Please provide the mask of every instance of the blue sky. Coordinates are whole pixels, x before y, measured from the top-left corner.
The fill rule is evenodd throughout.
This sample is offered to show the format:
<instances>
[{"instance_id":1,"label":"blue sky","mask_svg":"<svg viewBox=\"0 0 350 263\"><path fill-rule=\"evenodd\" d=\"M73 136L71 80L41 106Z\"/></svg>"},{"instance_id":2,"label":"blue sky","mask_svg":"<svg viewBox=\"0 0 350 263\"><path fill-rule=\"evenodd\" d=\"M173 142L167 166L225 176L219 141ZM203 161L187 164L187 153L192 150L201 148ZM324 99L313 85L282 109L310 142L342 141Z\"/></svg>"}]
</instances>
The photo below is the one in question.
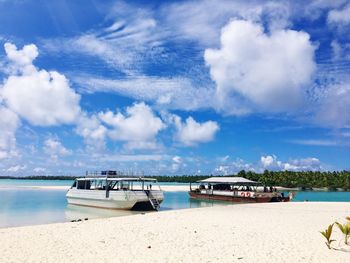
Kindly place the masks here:
<instances>
[{"instance_id":1,"label":"blue sky","mask_svg":"<svg viewBox=\"0 0 350 263\"><path fill-rule=\"evenodd\" d=\"M78 1L54 0L50 1L2 0L0 4L0 123L0 170L2 175L82 174L87 170L117 169L126 172L143 172L147 174L229 174L244 169L260 172L265 169L278 170L337 170L350 169L350 1L207 1Z\"/></svg>"}]
</instances>

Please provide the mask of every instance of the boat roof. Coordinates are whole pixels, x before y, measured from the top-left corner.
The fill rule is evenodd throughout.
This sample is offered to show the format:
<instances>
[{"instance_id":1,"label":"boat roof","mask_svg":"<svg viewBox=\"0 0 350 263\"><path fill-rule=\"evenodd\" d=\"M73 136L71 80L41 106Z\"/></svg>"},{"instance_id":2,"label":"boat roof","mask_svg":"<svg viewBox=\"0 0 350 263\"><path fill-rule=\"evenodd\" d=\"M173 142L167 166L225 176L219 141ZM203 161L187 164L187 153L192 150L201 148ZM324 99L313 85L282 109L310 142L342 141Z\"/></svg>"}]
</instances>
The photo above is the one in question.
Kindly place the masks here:
<instances>
[{"instance_id":1,"label":"boat roof","mask_svg":"<svg viewBox=\"0 0 350 263\"><path fill-rule=\"evenodd\" d=\"M103 177L87 177L83 178L77 178L76 180L80 181L97 180L117 181L156 181L156 179L152 178L133 177L123 177L125 178L117 177L107 177L109 178Z\"/></svg>"},{"instance_id":2,"label":"boat roof","mask_svg":"<svg viewBox=\"0 0 350 263\"><path fill-rule=\"evenodd\" d=\"M196 182L203 183L221 183L232 184L251 185L256 185L259 183L245 178L243 177L211 177L206 179L198 181Z\"/></svg>"}]
</instances>

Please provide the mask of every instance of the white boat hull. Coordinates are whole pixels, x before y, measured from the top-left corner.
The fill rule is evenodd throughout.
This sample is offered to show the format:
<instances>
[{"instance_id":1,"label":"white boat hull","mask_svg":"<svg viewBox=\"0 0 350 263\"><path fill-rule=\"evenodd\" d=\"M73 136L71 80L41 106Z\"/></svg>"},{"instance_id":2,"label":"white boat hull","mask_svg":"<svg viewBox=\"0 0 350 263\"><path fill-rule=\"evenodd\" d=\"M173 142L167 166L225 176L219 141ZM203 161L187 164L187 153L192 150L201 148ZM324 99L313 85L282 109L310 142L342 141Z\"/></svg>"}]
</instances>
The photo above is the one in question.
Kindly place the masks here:
<instances>
[{"instance_id":1,"label":"white boat hull","mask_svg":"<svg viewBox=\"0 0 350 263\"><path fill-rule=\"evenodd\" d=\"M106 191L98 190L85 190L72 188L67 191L66 197L69 204L86 206L113 209L131 209L138 203L149 202L149 199L145 191L122 190L114 191L113 190L109 191L108 197L106 197ZM160 204L164 198L162 191L152 190L151 193L155 199L157 199Z\"/></svg>"}]
</instances>

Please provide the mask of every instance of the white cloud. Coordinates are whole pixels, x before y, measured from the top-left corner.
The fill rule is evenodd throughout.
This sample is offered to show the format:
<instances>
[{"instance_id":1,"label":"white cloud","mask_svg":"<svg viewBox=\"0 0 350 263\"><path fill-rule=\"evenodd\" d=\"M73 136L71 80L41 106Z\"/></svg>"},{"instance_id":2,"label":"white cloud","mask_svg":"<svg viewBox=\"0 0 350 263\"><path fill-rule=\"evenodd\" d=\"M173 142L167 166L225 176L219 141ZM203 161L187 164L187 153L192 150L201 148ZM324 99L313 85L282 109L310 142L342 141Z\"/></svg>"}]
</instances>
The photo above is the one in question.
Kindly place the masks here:
<instances>
[{"instance_id":1,"label":"white cloud","mask_svg":"<svg viewBox=\"0 0 350 263\"><path fill-rule=\"evenodd\" d=\"M14 70L12 74L5 80L1 93L5 103L9 108L34 125L46 126L62 124L69 124L74 123L80 111L79 101L81 97L70 88L69 83L65 76L55 71L38 70L32 63L38 54L36 46L34 44L25 46L21 50L17 50L16 46L8 43L5 43L5 50L8 58Z\"/></svg>"},{"instance_id":2,"label":"white cloud","mask_svg":"<svg viewBox=\"0 0 350 263\"><path fill-rule=\"evenodd\" d=\"M348 5L342 8L343 9L332 10L329 12L328 17L328 21L329 23L333 23L341 25L345 25L350 23L350 4L348 4Z\"/></svg>"},{"instance_id":3,"label":"white cloud","mask_svg":"<svg viewBox=\"0 0 350 263\"><path fill-rule=\"evenodd\" d=\"M72 80L84 88L80 91L89 93L100 92L112 92L138 100L150 102L155 104L161 108L172 109L193 110L214 107L215 103L213 99L216 91L212 88L198 87L194 86L188 78L184 77L172 77L174 78L143 76L134 76L130 78L122 79L110 79L94 78L87 76L77 76Z\"/></svg>"},{"instance_id":4,"label":"white cloud","mask_svg":"<svg viewBox=\"0 0 350 263\"><path fill-rule=\"evenodd\" d=\"M350 60L350 43L340 43L339 41L335 40L334 39L331 43L332 50L333 52L333 56L334 60ZM344 69L347 70L347 68Z\"/></svg>"},{"instance_id":5,"label":"white cloud","mask_svg":"<svg viewBox=\"0 0 350 263\"><path fill-rule=\"evenodd\" d=\"M115 115L112 111L102 112L98 114L101 121L110 127L107 133L112 140L119 141L124 141L128 143L126 147L130 149L134 149L155 148L156 137L159 132L166 127L162 120L154 114L151 108L142 102L126 108L125 116L122 112L117 112Z\"/></svg>"},{"instance_id":6,"label":"white cloud","mask_svg":"<svg viewBox=\"0 0 350 263\"><path fill-rule=\"evenodd\" d=\"M159 144L154 140L155 141L129 141L127 142L123 145L124 149L128 150L132 150L136 149L141 150L159 150L163 147Z\"/></svg>"},{"instance_id":7,"label":"white cloud","mask_svg":"<svg viewBox=\"0 0 350 263\"><path fill-rule=\"evenodd\" d=\"M6 171L9 172L15 173L26 169L26 165L20 166L22 165L15 165L17 166L12 166L7 169Z\"/></svg>"},{"instance_id":8,"label":"white cloud","mask_svg":"<svg viewBox=\"0 0 350 263\"><path fill-rule=\"evenodd\" d=\"M166 155L162 154L129 154L131 155L125 154L119 154L113 155L109 154L100 157L98 158L102 161L114 162L149 162L154 161L158 162L162 160L166 160L170 158Z\"/></svg>"},{"instance_id":9,"label":"white cloud","mask_svg":"<svg viewBox=\"0 0 350 263\"><path fill-rule=\"evenodd\" d=\"M259 161L254 163L247 162L242 159L238 158L232 162L220 162L216 167L214 173L219 174L226 175L235 174L242 170L256 172L260 173L266 170L278 171L282 170L297 171L314 171L323 170L323 167L319 159L312 157L296 159L291 159L285 162L280 160L274 155L267 155L265 156L261 156Z\"/></svg>"},{"instance_id":10,"label":"white cloud","mask_svg":"<svg viewBox=\"0 0 350 263\"><path fill-rule=\"evenodd\" d=\"M284 170L297 171L305 171L309 170L313 171L322 170L322 167L319 159L315 158L306 158L302 159L298 159L292 160L287 163L284 164Z\"/></svg>"},{"instance_id":11,"label":"white cloud","mask_svg":"<svg viewBox=\"0 0 350 263\"><path fill-rule=\"evenodd\" d=\"M45 173L46 172L46 168L40 167L36 167L32 170L36 173Z\"/></svg>"},{"instance_id":12,"label":"white cloud","mask_svg":"<svg viewBox=\"0 0 350 263\"><path fill-rule=\"evenodd\" d=\"M85 112L79 118L77 122L77 125L75 130L77 134L78 134L84 138L86 144L90 150L103 150L105 147L105 141L107 134L107 128L101 124L99 118L95 115L88 116Z\"/></svg>"},{"instance_id":13,"label":"white cloud","mask_svg":"<svg viewBox=\"0 0 350 263\"><path fill-rule=\"evenodd\" d=\"M313 171L322 170L322 168L320 160L316 158L310 157L311 158L295 159L290 160L287 162L283 162L277 159L278 158L274 155L269 155L265 156L261 156L260 162L261 166L262 169L275 170L279 170L300 171L305 171L309 170Z\"/></svg>"},{"instance_id":14,"label":"white cloud","mask_svg":"<svg viewBox=\"0 0 350 263\"><path fill-rule=\"evenodd\" d=\"M173 35L178 38L183 38L197 41L205 46L217 45L220 34L219 30L232 18L241 19L245 19L258 22L263 19L271 29L276 28L282 28L289 24L289 20L290 12L289 3L285 2L282 3L269 1L259 1L258 3L254 1L237 1L217 0L215 1L207 0L193 1L188 1L178 2L168 5L163 6L163 13L165 25L173 30Z\"/></svg>"},{"instance_id":15,"label":"white cloud","mask_svg":"<svg viewBox=\"0 0 350 263\"><path fill-rule=\"evenodd\" d=\"M183 161L183 159L179 156L175 156L172 158L172 162L171 167L172 172L179 172L182 168L186 167L186 166Z\"/></svg>"},{"instance_id":16,"label":"white cloud","mask_svg":"<svg viewBox=\"0 0 350 263\"><path fill-rule=\"evenodd\" d=\"M238 20L231 22L222 29L220 49L206 49L205 54L205 60L210 69L211 76L217 85L217 93L221 106L221 110L228 111L233 104L233 113L244 113L251 110L270 111L274 112L295 110L303 100L304 88L311 80L316 67L314 60L314 53L315 47L311 44L308 33L289 30L279 30L266 34L261 26L248 21Z\"/></svg>"},{"instance_id":17,"label":"white cloud","mask_svg":"<svg viewBox=\"0 0 350 263\"><path fill-rule=\"evenodd\" d=\"M278 161L276 156L266 155L268 156L261 156L260 161L263 168L267 169L271 169L273 170L282 168L283 166L281 161Z\"/></svg>"},{"instance_id":18,"label":"white cloud","mask_svg":"<svg viewBox=\"0 0 350 263\"><path fill-rule=\"evenodd\" d=\"M316 123L322 126L335 127L341 128L350 125L350 113L349 109L350 101L350 84L345 84L343 85L335 85L329 88L319 102L320 104L318 109L316 113L315 119Z\"/></svg>"},{"instance_id":19,"label":"white cloud","mask_svg":"<svg viewBox=\"0 0 350 263\"><path fill-rule=\"evenodd\" d=\"M333 140L315 139L308 139L302 140L304 139L300 139L298 140L290 140L289 142L297 144L313 146L334 146L338 145L337 141Z\"/></svg>"},{"instance_id":20,"label":"white cloud","mask_svg":"<svg viewBox=\"0 0 350 263\"><path fill-rule=\"evenodd\" d=\"M45 48L53 52L82 53L86 55L97 57L102 60L110 66L125 74L130 75L140 71L140 69L145 62L161 52L158 48L165 33L157 27L157 22L153 16L153 12L149 9L127 3L118 0L109 10L105 20L112 23L107 26L98 30L91 30L76 37L61 39L53 39L45 41Z\"/></svg>"},{"instance_id":21,"label":"white cloud","mask_svg":"<svg viewBox=\"0 0 350 263\"><path fill-rule=\"evenodd\" d=\"M71 49L71 51L80 52L99 57L105 61L110 65L124 72L128 72L131 68L134 63L132 53L123 51L125 50L121 48L120 45L113 45L113 41L104 40L99 38L93 34L87 34L74 39L72 39L67 41L65 49Z\"/></svg>"},{"instance_id":22,"label":"white cloud","mask_svg":"<svg viewBox=\"0 0 350 263\"><path fill-rule=\"evenodd\" d=\"M15 134L18 127L20 123L20 121L16 114L10 110L0 105L0 160L15 155L16 151L16 139Z\"/></svg>"},{"instance_id":23,"label":"white cloud","mask_svg":"<svg viewBox=\"0 0 350 263\"><path fill-rule=\"evenodd\" d=\"M221 163L215 170L216 175L217 174L230 175L237 173L242 170L249 171L255 171L256 167L254 169L254 165L250 163L245 162L243 159L237 158L235 161L231 162L227 162L227 158L226 160L221 160L222 165Z\"/></svg>"},{"instance_id":24,"label":"white cloud","mask_svg":"<svg viewBox=\"0 0 350 263\"><path fill-rule=\"evenodd\" d=\"M201 123L195 121L192 117L188 117L184 123L181 120L180 116L173 115L175 126L177 130L175 137L176 140L187 146L191 146L195 145L199 143L203 143L211 141L214 139L216 133L219 129L219 125L214 121L208 121Z\"/></svg>"},{"instance_id":25,"label":"white cloud","mask_svg":"<svg viewBox=\"0 0 350 263\"><path fill-rule=\"evenodd\" d=\"M63 146L61 142L56 138L49 138L44 141L44 152L50 156L52 160L57 161L57 159L61 156L66 156L71 154L72 152Z\"/></svg>"},{"instance_id":26,"label":"white cloud","mask_svg":"<svg viewBox=\"0 0 350 263\"><path fill-rule=\"evenodd\" d=\"M36 71L36 70L32 63L38 55L38 51L37 47L33 44L27 45L22 48L22 50L17 50L16 46L10 43L5 43L4 46L6 53L7 57L13 64L12 69L16 72L23 72L23 74L30 74Z\"/></svg>"}]
</instances>

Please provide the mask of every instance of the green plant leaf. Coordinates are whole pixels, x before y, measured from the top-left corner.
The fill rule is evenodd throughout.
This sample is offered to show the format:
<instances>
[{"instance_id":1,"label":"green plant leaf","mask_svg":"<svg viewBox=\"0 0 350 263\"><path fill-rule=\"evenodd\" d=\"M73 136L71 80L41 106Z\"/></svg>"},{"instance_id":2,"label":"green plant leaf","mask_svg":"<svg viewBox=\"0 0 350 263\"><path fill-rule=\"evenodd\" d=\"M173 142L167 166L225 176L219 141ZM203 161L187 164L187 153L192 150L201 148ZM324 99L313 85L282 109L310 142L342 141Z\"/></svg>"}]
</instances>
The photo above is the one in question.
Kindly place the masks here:
<instances>
[{"instance_id":1,"label":"green plant leaf","mask_svg":"<svg viewBox=\"0 0 350 263\"><path fill-rule=\"evenodd\" d=\"M336 222L336 224L340 230L341 232L345 234L345 229L344 226L346 225L343 225L338 222Z\"/></svg>"}]
</instances>

